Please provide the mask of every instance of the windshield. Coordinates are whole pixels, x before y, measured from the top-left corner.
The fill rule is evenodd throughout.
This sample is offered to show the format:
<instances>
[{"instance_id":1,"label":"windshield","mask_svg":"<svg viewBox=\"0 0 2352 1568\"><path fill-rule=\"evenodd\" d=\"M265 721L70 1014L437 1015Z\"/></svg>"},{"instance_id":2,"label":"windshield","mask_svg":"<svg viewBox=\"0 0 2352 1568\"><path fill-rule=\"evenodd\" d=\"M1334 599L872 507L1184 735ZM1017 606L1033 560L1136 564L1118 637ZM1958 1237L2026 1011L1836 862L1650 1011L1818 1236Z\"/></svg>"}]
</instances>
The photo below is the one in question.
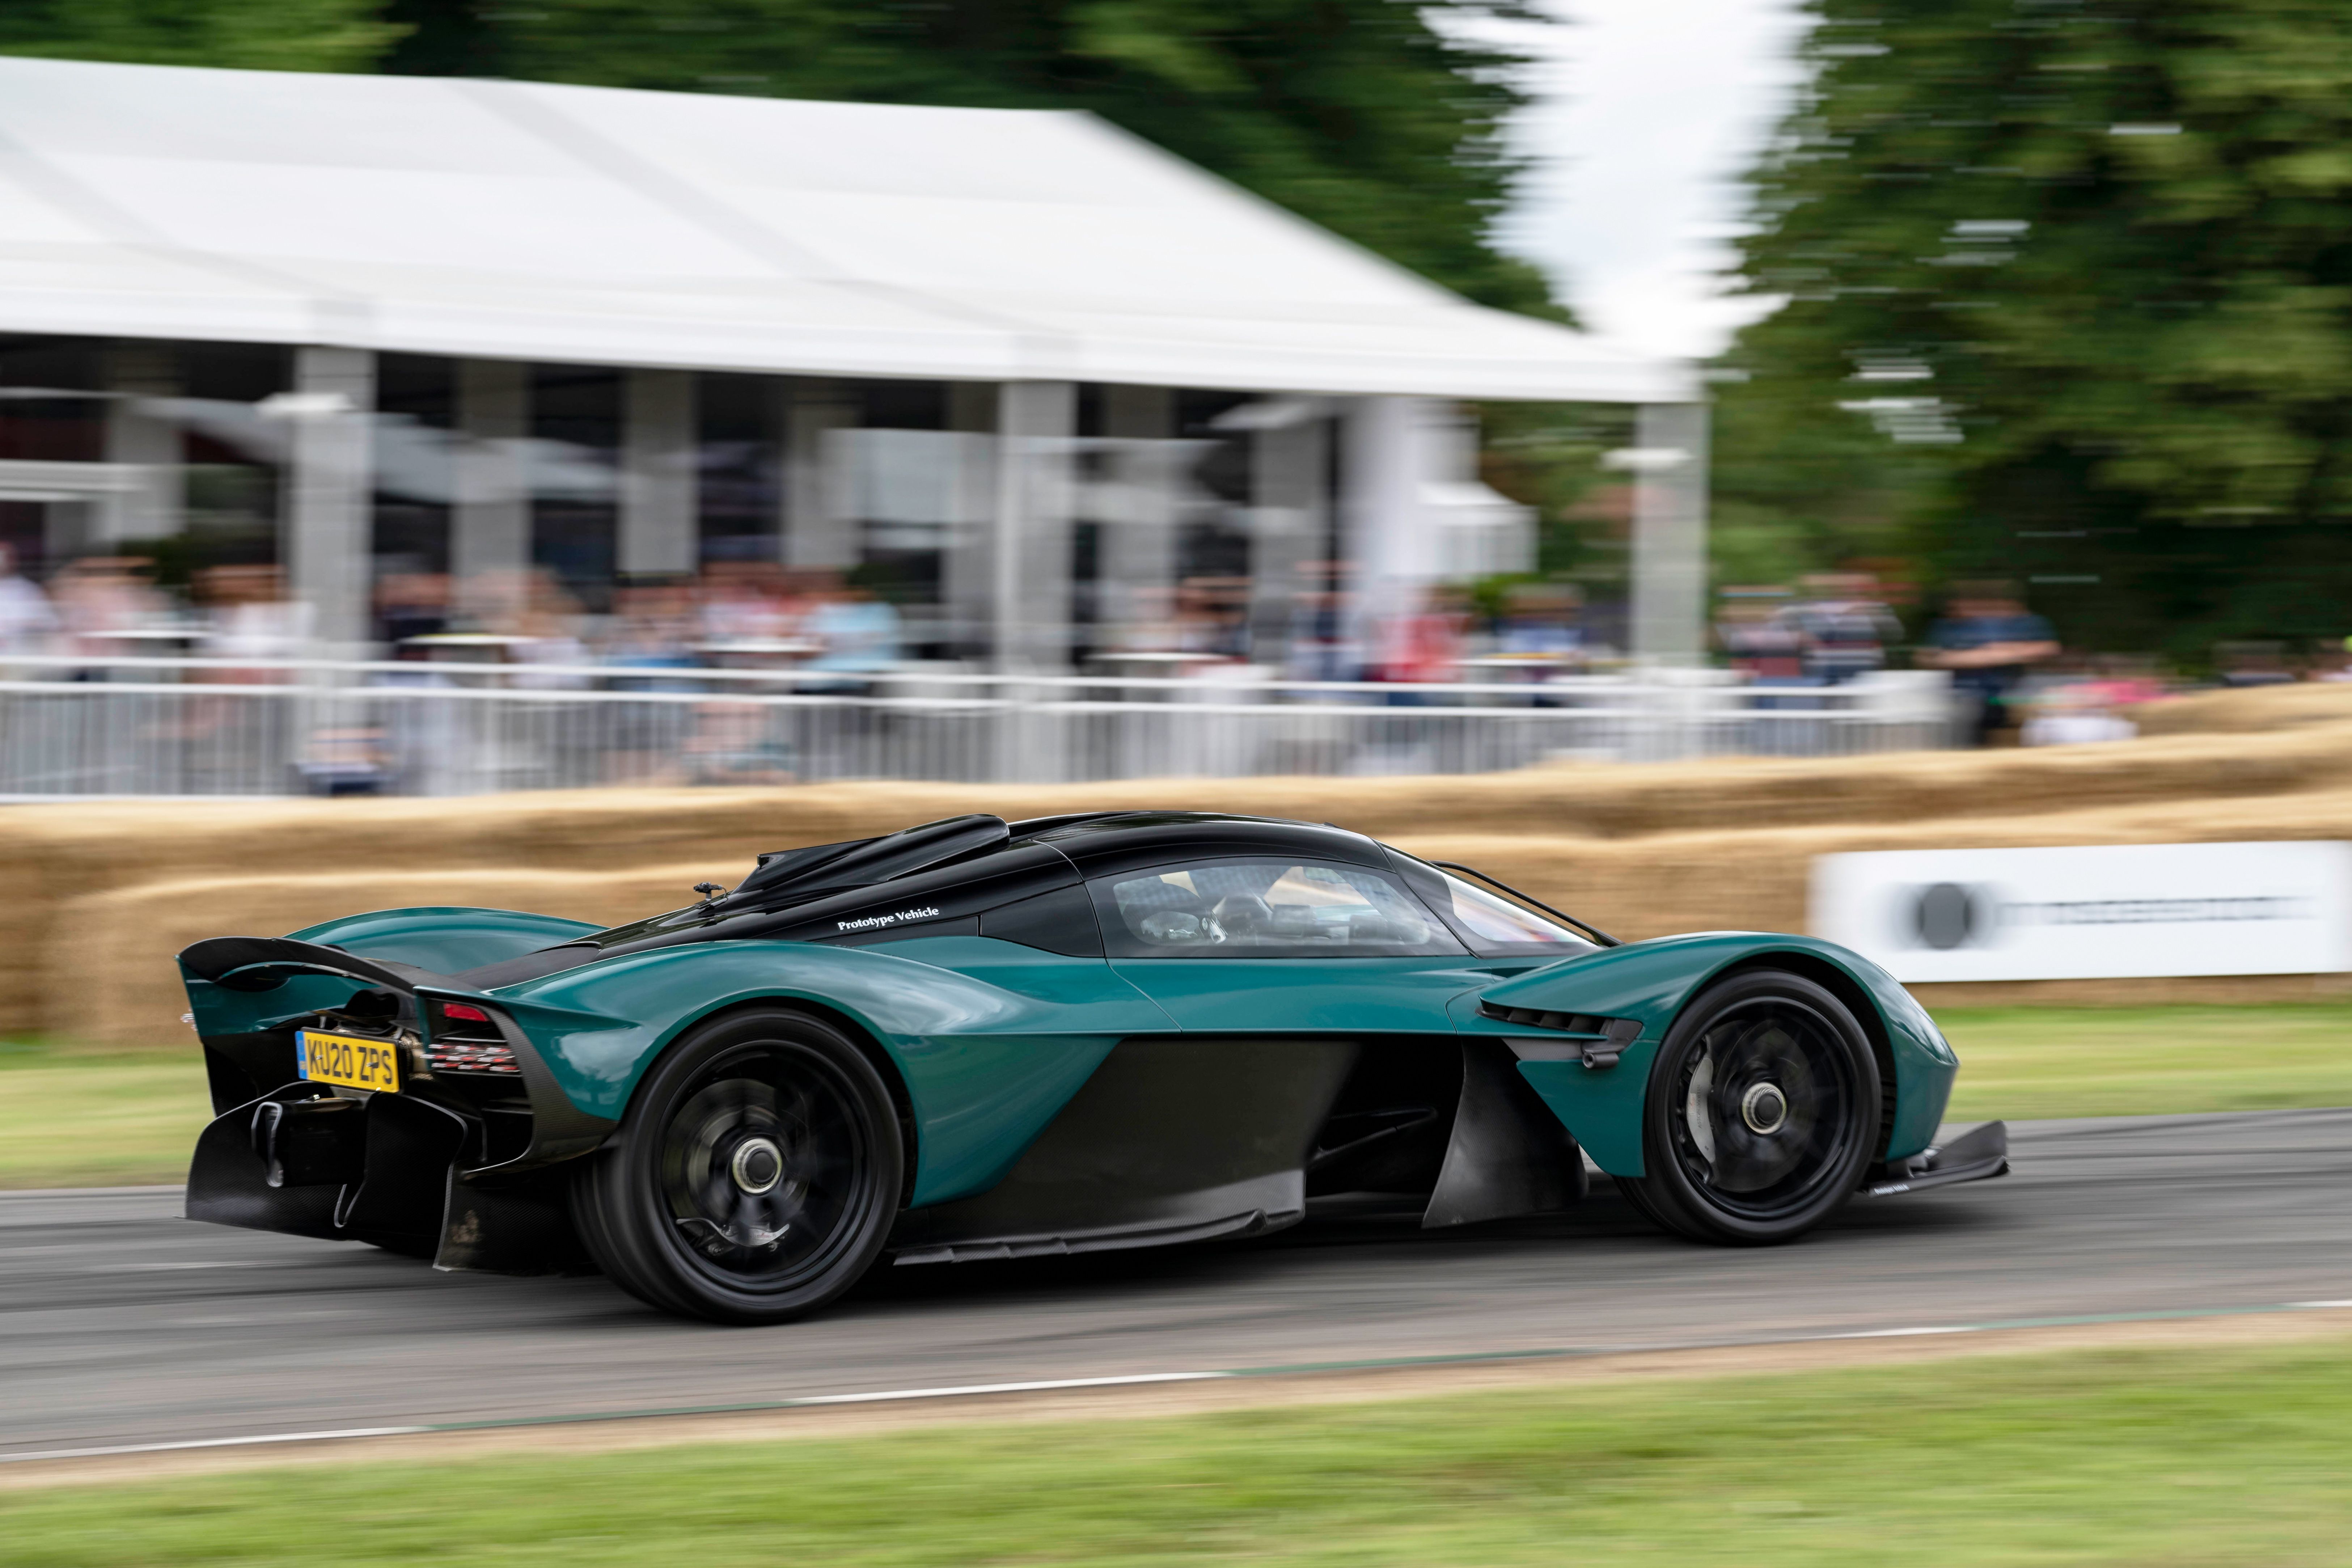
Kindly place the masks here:
<instances>
[{"instance_id":1,"label":"windshield","mask_svg":"<svg viewBox=\"0 0 2352 1568\"><path fill-rule=\"evenodd\" d=\"M1456 923L1482 946L1539 947L1549 949L1581 949L1594 945L1570 929L1451 874L1441 873L1451 900L1451 912Z\"/></svg>"}]
</instances>

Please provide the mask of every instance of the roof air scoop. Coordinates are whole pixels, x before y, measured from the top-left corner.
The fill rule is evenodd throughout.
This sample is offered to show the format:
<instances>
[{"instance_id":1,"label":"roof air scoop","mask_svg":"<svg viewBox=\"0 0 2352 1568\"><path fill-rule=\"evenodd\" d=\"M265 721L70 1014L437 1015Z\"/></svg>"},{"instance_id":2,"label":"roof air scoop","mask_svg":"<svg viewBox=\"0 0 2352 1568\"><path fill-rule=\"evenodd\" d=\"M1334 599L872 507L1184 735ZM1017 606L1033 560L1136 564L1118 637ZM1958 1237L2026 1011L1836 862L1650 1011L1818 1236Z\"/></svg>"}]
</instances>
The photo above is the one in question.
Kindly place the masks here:
<instances>
[{"instance_id":1,"label":"roof air scoop","mask_svg":"<svg viewBox=\"0 0 2352 1568\"><path fill-rule=\"evenodd\" d=\"M720 902L727 906L770 905L803 900L818 893L882 883L1000 845L1010 839L1011 830L1001 816L975 814L933 822L879 837L761 855L758 868Z\"/></svg>"}]
</instances>

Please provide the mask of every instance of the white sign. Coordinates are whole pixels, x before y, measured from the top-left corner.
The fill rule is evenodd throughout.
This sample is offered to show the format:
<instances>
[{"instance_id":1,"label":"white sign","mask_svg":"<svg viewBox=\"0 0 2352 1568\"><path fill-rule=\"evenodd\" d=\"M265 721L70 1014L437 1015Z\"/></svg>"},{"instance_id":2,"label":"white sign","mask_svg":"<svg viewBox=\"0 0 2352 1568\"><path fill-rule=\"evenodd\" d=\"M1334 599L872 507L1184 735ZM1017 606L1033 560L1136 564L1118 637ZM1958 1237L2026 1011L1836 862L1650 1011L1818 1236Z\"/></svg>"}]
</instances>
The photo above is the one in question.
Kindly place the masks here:
<instances>
[{"instance_id":1,"label":"white sign","mask_svg":"<svg viewBox=\"0 0 2352 1568\"><path fill-rule=\"evenodd\" d=\"M1818 857L1812 866L1810 923L1814 933L1871 957L1904 983L2319 973L2352 969L2352 843L2253 842L1858 853Z\"/></svg>"}]
</instances>

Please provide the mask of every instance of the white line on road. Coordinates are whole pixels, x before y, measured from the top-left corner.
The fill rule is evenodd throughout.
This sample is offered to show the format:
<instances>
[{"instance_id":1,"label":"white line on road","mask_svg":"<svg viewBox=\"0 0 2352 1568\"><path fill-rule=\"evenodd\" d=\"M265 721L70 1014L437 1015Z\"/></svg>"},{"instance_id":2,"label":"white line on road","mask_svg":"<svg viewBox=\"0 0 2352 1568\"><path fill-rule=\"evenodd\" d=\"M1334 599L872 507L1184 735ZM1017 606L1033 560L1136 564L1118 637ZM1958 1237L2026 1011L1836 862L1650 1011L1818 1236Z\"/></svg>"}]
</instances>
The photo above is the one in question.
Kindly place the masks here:
<instances>
[{"instance_id":1,"label":"white line on road","mask_svg":"<svg viewBox=\"0 0 2352 1568\"><path fill-rule=\"evenodd\" d=\"M55 1449L0 1454L0 1464L100 1458L236 1447L517 1428L639 1419L779 1411L808 1407L1226 1380L1323 1372L1620 1353L1654 1353L1678 1349L1714 1349L1839 1340L1990 1333L2024 1328L2174 1321L2352 1308L2352 1298L2218 1309L2111 1313L1954 1325L1926 1325L1804 1335L1787 1340L1706 1342L1685 1345L1635 1345L1491 1352L1247 1369L1206 1370L940 1386L804 1396L736 1405L593 1413L582 1415L303 1432Z\"/></svg>"},{"instance_id":2,"label":"white line on road","mask_svg":"<svg viewBox=\"0 0 2352 1568\"><path fill-rule=\"evenodd\" d=\"M436 1429L425 1426L390 1426L291 1433L58 1449L0 1455L0 1462L18 1462L50 1459L84 1458L262 1445L427 1434Z\"/></svg>"}]
</instances>

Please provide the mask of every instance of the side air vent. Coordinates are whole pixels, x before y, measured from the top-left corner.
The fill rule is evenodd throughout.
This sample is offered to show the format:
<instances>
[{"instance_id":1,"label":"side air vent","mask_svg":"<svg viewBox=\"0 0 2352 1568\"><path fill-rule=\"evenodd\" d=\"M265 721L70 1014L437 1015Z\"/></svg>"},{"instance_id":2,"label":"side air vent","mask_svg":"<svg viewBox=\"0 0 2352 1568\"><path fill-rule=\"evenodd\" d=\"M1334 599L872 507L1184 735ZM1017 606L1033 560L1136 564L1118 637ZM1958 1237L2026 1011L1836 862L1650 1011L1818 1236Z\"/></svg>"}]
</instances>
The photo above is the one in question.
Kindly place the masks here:
<instances>
[{"instance_id":1,"label":"side air vent","mask_svg":"<svg viewBox=\"0 0 2352 1568\"><path fill-rule=\"evenodd\" d=\"M1588 1070L1614 1068L1623 1053L1641 1035L1643 1026L1639 1020L1507 1006L1483 1000L1478 1006L1483 1016L1517 1027L1537 1028L1557 1035L1559 1039L1512 1039L1506 1042L1521 1061L1577 1060Z\"/></svg>"},{"instance_id":2,"label":"side air vent","mask_svg":"<svg viewBox=\"0 0 2352 1568\"><path fill-rule=\"evenodd\" d=\"M1633 1022L1629 1020L1613 1020L1607 1017L1510 1006L1482 1001L1479 1005L1479 1013L1487 1018L1518 1026L1541 1028L1596 1038L1613 1037L1612 1024ZM1637 1023L1632 1033L1638 1035Z\"/></svg>"}]
</instances>

